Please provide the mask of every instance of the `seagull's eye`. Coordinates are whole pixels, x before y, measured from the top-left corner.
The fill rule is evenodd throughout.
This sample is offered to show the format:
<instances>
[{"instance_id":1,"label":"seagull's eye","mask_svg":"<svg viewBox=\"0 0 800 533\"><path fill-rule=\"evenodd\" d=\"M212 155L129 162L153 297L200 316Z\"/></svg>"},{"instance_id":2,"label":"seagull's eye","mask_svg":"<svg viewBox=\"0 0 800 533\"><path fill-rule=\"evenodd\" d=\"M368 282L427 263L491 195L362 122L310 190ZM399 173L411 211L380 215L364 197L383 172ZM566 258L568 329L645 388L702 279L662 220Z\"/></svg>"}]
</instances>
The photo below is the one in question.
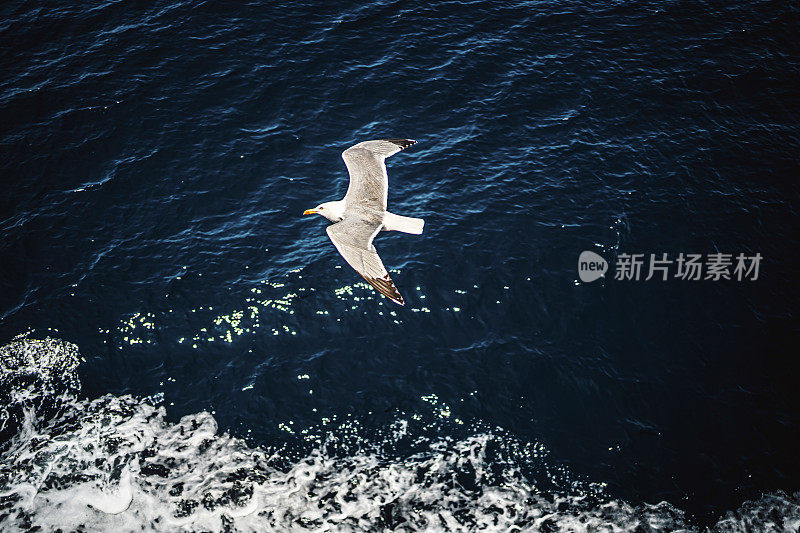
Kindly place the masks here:
<instances>
[{"instance_id":1,"label":"seagull's eye","mask_svg":"<svg viewBox=\"0 0 800 533\"><path fill-rule=\"evenodd\" d=\"M323 207L319 207L319 210L323 210L324 208Z\"/></svg>"}]
</instances>

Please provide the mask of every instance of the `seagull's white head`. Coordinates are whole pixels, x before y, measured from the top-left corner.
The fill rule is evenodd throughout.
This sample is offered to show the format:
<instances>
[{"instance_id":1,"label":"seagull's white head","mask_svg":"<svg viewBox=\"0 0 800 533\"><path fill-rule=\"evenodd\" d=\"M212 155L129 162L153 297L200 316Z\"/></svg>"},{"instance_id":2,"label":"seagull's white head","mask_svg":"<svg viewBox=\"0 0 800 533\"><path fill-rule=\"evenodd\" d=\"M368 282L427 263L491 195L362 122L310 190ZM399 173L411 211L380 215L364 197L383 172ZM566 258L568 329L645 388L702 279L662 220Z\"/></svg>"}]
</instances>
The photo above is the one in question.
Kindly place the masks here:
<instances>
[{"instance_id":1,"label":"seagull's white head","mask_svg":"<svg viewBox=\"0 0 800 533\"><path fill-rule=\"evenodd\" d=\"M345 200L340 200L338 201L334 201L323 203L314 208L304 211L303 215L318 214L323 216L332 222L336 223L342 220L345 210Z\"/></svg>"}]
</instances>

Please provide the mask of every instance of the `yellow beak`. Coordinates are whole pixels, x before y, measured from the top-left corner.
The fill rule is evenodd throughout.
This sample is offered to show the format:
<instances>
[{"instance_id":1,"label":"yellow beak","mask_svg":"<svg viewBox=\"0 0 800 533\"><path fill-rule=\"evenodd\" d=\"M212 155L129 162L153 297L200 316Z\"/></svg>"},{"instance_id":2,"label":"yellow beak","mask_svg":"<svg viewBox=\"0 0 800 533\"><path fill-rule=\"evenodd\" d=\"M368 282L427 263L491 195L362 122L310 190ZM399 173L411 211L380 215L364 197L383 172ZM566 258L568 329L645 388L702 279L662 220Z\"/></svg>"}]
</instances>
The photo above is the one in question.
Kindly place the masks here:
<instances>
[{"instance_id":1,"label":"yellow beak","mask_svg":"<svg viewBox=\"0 0 800 533\"><path fill-rule=\"evenodd\" d=\"M308 209L303 212L303 215L317 214L317 210L315 209Z\"/></svg>"}]
</instances>

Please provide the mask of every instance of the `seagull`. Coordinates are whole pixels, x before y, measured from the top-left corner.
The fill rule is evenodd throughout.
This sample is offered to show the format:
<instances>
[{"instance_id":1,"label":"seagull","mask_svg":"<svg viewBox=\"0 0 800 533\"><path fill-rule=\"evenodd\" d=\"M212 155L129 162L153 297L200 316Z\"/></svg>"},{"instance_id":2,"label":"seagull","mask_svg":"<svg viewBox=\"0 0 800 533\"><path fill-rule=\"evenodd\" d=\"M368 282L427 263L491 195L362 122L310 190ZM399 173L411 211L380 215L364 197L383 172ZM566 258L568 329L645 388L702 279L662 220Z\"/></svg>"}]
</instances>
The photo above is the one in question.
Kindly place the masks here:
<instances>
[{"instance_id":1,"label":"seagull","mask_svg":"<svg viewBox=\"0 0 800 533\"><path fill-rule=\"evenodd\" d=\"M399 305L404 305L404 300L389 275L372 243L379 231L398 231L417 235L423 233L424 219L401 216L387 211L388 177L385 162L386 158L416 143L416 141L407 139L385 139L360 142L341 153L349 174L349 186L344 199L323 203L314 208L304 211L303 215L316 214L322 215L333 223L326 228L326 232L336 248L350 266L382 294Z\"/></svg>"}]
</instances>

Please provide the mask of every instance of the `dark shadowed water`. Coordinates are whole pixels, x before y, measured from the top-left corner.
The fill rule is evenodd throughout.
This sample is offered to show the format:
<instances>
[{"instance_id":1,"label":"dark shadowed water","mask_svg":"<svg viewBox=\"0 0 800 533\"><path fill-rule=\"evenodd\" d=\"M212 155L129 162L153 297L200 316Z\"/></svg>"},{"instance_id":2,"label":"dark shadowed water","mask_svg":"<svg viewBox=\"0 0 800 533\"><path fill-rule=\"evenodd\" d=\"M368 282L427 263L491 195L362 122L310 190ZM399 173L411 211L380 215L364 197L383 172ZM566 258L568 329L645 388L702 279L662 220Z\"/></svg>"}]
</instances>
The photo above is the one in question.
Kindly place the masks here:
<instances>
[{"instance_id":1,"label":"dark shadowed water","mask_svg":"<svg viewBox=\"0 0 800 533\"><path fill-rule=\"evenodd\" d=\"M256 529L559 529L798 528L800 517L800 382L797 266L800 259L800 99L800 7L790 2L267 2L168 2L5 2L0 9L0 309L2 440L0 528L249 530ZM303 210L343 196L348 178L339 153L357 141L403 136L420 142L388 160L390 210L426 220L424 235L383 234L374 242L407 304L397 307L366 285L330 245L321 217L301 217ZM730 280L698 280L646 278L649 254L734 254ZM588 249L610 262L605 277L590 283L579 279L578 255ZM642 253L646 262L640 281L613 279L624 255ZM762 256L758 279L735 279L735 256Z\"/></svg>"}]
</instances>

